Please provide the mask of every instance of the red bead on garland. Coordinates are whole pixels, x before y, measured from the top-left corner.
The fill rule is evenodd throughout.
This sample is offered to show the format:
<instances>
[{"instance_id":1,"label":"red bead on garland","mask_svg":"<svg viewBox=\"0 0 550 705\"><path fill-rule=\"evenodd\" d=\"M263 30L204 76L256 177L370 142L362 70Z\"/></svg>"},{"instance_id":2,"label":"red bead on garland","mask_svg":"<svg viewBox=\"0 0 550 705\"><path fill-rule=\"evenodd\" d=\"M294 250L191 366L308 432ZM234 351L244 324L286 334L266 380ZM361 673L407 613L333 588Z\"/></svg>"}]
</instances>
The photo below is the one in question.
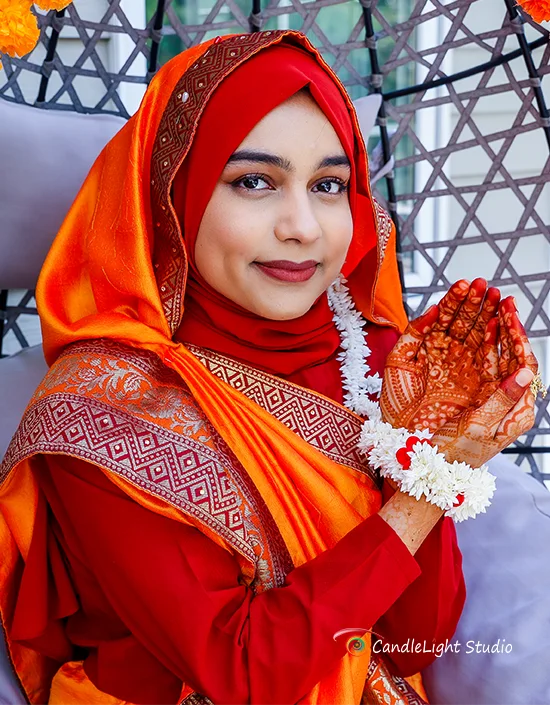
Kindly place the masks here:
<instances>
[{"instance_id":1,"label":"red bead on garland","mask_svg":"<svg viewBox=\"0 0 550 705\"><path fill-rule=\"evenodd\" d=\"M411 456L407 448L404 447L399 449L396 453L396 458L404 470L409 470L411 463Z\"/></svg>"},{"instance_id":2,"label":"red bead on garland","mask_svg":"<svg viewBox=\"0 0 550 705\"><path fill-rule=\"evenodd\" d=\"M418 442L422 444L426 443L432 445L429 439L422 438L422 439L415 436L408 437L405 447L400 448L396 453L396 458L404 470L409 470L411 463L411 454L414 447Z\"/></svg>"}]
</instances>

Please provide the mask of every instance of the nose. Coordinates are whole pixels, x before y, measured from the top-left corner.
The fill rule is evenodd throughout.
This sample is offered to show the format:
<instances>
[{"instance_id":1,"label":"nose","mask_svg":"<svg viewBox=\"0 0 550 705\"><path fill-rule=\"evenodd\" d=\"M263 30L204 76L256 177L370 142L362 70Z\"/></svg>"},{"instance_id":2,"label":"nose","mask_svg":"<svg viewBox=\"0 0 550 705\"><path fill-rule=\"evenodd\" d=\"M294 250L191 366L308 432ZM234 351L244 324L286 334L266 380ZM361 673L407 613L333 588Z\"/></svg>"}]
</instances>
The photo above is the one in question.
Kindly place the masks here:
<instances>
[{"instance_id":1,"label":"nose","mask_svg":"<svg viewBox=\"0 0 550 705\"><path fill-rule=\"evenodd\" d=\"M320 223L308 196L308 192L297 189L288 192L280 202L280 210L275 226L275 236L281 241L295 241L304 244L311 244L322 236L322 229Z\"/></svg>"}]
</instances>

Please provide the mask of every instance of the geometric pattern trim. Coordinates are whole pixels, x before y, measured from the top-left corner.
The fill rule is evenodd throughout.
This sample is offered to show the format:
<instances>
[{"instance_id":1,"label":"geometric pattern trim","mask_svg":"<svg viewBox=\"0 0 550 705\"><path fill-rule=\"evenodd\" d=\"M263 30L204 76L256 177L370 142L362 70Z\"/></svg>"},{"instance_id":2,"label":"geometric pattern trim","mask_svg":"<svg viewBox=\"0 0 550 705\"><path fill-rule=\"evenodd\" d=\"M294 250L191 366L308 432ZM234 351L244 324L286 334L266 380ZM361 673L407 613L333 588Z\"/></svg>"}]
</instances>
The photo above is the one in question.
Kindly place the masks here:
<instances>
[{"instance_id":1,"label":"geometric pattern trim","mask_svg":"<svg viewBox=\"0 0 550 705\"><path fill-rule=\"evenodd\" d=\"M392 232L393 226L393 222L390 216L383 208L377 200L373 199L375 211L378 235L378 266L380 267L384 258L386 248Z\"/></svg>"},{"instance_id":2,"label":"geometric pattern trim","mask_svg":"<svg viewBox=\"0 0 550 705\"><path fill-rule=\"evenodd\" d=\"M210 372L252 400L311 445L333 460L370 476L373 481L378 483L380 479L376 473L365 461L356 449L363 420L352 412L327 398L302 387L212 351L189 344L188 349L205 365Z\"/></svg>"},{"instance_id":3,"label":"geometric pattern trim","mask_svg":"<svg viewBox=\"0 0 550 705\"><path fill-rule=\"evenodd\" d=\"M242 510L225 468L219 464L219 459L207 446L164 430L144 421L136 422L135 417L100 402L88 400L71 394L51 394L34 404L26 415L16 436L9 448L4 467L10 468L28 456L38 453L59 453L75 456L115 472L139 487L163 499L194 517L227 540L246 557L253 559L253 552L247 542Z\"/></svg>"},{"instance_id":4,"label":"geometric pattern trim","mask_svg":"<svg viewBox=\"0 0 550 705\"><path fill-rule=\"evenodd\" d=\"M205 696L200 694L196 692L193 692L186 697L181 701L180 705L214 705L211 700Z\"/></svg>"},{"instance_id":5,"label":"geometric pattern trim","mask_svg":"<svg viewBox=\"0 0 550 705\"><path fill-rule=\"evenodd\" d=\"M404 678L392 674L385 663L383 658L372 652L364 690L361 701L361 705L426 705L426 703Z\"/></svg>"},{"instance_id":6,"label":"geometric pattern trim","mask_svg":"<svg viewBox=\"0 0 550 705\"><path fill-rule=\"evenodd\" d=\"M255 565L255 577L251 586L258 592L282 583L293 565L283 539L264 501L245 470L193 401L189 391L175 373L168 371L154 354L103 341L71 345L52 367L34 397L8 449L0 470L0 485L20 461L37 453L62 454L80 458L117 474L135 486L184 512L199 526L207 527Z\"/></svg>"}]
</instances>

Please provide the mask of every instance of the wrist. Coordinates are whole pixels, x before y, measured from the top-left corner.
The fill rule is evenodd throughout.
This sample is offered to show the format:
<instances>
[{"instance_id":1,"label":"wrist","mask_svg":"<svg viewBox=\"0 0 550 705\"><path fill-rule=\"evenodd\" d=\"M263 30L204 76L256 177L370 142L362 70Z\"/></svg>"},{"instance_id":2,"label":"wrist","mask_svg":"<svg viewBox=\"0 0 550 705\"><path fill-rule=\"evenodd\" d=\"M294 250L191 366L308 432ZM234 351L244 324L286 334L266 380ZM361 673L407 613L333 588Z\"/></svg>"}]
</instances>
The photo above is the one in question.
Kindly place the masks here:
<instances>
[{"instance_id":1,"label":"wrist","mask_svg":"<svg viewBox=\"0 0 550 705\"><path fill-rule=\"evenodd\" d=\"M413 512L416 514L423 516L427 519L437 521L446 511L426 499L425 495L417 498L408 493L404 492L398 488L395 492L391 499L394 503L398 504L409 513Z\"/></svg>"},{"instance_id":2,"label":"wrist","mask_svg":"<svg viewBox=\"0 0 550 705\"><path fill-rule=\"evenodd\" d=\"M360 451L364 452L371 466L380 472L381 476L392 480L398 485L403 494L407 494L418 500L424 497L426 502L435 505L456 521L462 521L484 511L489 504L495 488L494 478L485 466L473 467L464 462L449 461L432 440L427 439L427 432L421 431L414 434L403 428L396 429L378 419L369 419L363 425L359 447ZM451 443L445 446L448 453L451 448Z\"/></svg>"},{"instance_id":3,"label":"wrist","mask_svg":"<svg viewBox=\"0 0 550 705\"><path fill-rule=\"evenodd\" d=\"M397 490L384 506L380 509L379 516L387 522L399 536L413 555L443 515L443 510L427 501L422 496L419 500L404 492Z\"/></svg>"}]
</instances>

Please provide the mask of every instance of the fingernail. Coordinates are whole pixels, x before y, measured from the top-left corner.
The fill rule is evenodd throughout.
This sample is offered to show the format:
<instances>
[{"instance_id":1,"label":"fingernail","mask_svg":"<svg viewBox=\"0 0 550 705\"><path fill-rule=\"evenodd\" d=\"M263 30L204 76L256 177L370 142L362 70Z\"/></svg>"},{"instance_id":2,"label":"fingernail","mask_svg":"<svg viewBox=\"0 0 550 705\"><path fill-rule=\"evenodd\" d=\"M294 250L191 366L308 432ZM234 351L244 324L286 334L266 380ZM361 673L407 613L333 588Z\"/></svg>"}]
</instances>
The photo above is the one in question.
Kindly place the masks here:
<instances>
[{"instance_id":1,"label":"fingernail","mask_svg":"<svg viewBox=\"0 0 550 705\"><path fill-rule=\"evenodd\" d=\"M526 387L532 381L534 377L534 373L530 369L526 368L522 368L517 372L515 379L516 383L522 387Z\"/></svg>"}]
</instances>

